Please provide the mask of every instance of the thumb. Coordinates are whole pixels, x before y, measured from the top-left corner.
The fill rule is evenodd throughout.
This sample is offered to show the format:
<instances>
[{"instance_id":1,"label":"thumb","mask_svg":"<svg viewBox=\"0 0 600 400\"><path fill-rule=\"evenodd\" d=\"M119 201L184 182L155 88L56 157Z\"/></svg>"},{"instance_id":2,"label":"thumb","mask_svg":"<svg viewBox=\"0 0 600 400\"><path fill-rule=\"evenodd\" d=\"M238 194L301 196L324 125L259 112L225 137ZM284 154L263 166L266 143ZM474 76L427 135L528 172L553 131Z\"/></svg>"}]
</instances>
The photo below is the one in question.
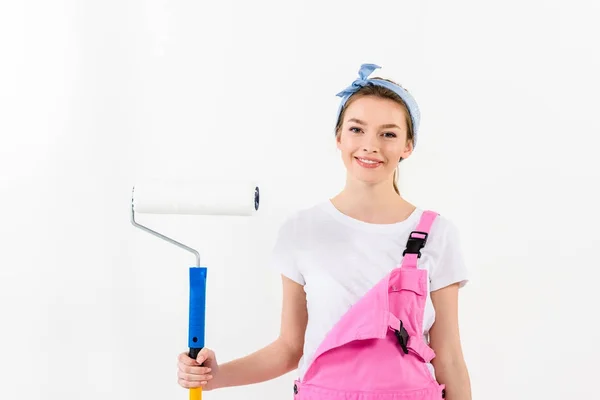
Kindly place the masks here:
<instances>
[{"instance_id":1,"label":"thumb","mask_svg":"<svg viewBox=\"0 0 600 400\"><path fill-rule=\"evenodd\" d=\"M201 365L206 361L210 361L210 360L214 359L214 352L211 350L205 347L199 352L197 357L196 358L196 362Z\"/></svg>"}]
</instances>

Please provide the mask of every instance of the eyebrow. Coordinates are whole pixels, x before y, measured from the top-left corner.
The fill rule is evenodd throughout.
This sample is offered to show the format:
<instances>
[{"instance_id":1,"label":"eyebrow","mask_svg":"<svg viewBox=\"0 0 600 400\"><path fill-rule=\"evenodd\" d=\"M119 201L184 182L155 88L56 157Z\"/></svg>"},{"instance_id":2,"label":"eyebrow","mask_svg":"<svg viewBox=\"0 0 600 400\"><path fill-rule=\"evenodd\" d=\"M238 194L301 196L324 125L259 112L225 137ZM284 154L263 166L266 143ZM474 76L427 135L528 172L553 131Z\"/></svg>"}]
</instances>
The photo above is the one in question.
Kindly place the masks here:
<instances>
[{"instance_id":1,"label":"eyebrow","mask_svg":"<svg viewBox=\"0 0 600 400\"><path fill-rule=\"evenodd\" d=\"M389 128L394 128L401 129L398 125L394 124L385 124L380 126L380 128L386 129ZM361 125L366 125L366 122L356 118L352 118L347 121L349 122L354 122Z\"/></svg>"}]
</instances>

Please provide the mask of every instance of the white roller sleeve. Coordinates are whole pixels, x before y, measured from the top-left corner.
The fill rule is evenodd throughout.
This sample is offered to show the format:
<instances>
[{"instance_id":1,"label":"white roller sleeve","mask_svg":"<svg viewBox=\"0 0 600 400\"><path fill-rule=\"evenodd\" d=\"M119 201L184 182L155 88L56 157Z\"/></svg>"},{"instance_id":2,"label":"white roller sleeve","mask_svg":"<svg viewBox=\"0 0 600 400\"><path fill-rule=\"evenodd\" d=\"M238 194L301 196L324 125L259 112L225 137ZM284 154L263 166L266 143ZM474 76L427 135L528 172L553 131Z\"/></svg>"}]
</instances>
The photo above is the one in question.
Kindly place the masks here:
<instances>
[{"instance_id":1,"label":"white roller sleeve","mask_svg":"<svg viewBox=\"0 0 600 400\"><path fill-rule=\"evenodd\" d=\"M256 213L255 206L255 189L259 185L255 182L221 181L176 182L150 181L137 184L133 187L132 197L133 205L135 213L156 214L183 214L248 216Z\"/></svg>"}]
</instances>

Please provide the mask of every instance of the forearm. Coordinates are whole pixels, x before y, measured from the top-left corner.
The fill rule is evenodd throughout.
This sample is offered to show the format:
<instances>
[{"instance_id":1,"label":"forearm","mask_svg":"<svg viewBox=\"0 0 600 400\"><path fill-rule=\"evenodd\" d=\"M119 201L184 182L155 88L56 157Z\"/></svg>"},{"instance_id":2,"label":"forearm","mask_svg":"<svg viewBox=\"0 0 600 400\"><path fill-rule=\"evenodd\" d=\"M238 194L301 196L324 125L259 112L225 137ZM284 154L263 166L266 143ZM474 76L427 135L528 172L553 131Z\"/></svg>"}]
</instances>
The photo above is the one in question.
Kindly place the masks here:
<instances>
[{"instance_id":1,"label":"forearm","mask_svg":"<svg viewBox=\"0 0 600 400\"><path fill-rule=\"evenodd\" d=\"M464 361L460 358L455 361L441 362L434 364L435 372L437 381L441 384L444 384L446 388L446 400L472 400L470 380L467 368Z\"/></svg>"},{"instance_id":2,"label":"forearm","mask_svg":"<svg viewBox=\"0 0 600 400\"><path fill-rule=\"evenodd\" d=\"M215 383L219 387L229 387L253 384L267 381L283 375L297 368L297 364L299 360L299 352L287 345L280 338L267 346L253 353L241 358L225 363L219 367L219 375Z\"/></svg>"}]
</instances>

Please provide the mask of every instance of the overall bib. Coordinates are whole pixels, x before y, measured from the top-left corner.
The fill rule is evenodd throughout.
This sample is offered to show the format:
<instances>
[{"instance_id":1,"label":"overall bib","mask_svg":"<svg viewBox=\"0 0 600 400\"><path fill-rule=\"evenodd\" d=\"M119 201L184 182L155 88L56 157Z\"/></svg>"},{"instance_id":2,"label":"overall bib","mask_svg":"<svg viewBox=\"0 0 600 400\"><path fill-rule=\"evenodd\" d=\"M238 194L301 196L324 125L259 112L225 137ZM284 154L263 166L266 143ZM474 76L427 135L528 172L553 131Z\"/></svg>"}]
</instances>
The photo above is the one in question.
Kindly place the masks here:
<instances>
[{"instance_id":1,"label":"overall bib","mask_svg":"<svg viewBox=\"0 0 600 400\"><path fill-rule=\"evenodd\" d=\"M426 364L436 356L423 337L422 328L427 292L427 271L416 267L421 249L425 246L431 226L438 214L427 210L422 216L417 227L409 236L402 264L386 275L343 315L319 346L303 378L294 381L294 400L438 400L445 397L444 385L439 384L433 377Z\"/></svg>"}]
</instances>

